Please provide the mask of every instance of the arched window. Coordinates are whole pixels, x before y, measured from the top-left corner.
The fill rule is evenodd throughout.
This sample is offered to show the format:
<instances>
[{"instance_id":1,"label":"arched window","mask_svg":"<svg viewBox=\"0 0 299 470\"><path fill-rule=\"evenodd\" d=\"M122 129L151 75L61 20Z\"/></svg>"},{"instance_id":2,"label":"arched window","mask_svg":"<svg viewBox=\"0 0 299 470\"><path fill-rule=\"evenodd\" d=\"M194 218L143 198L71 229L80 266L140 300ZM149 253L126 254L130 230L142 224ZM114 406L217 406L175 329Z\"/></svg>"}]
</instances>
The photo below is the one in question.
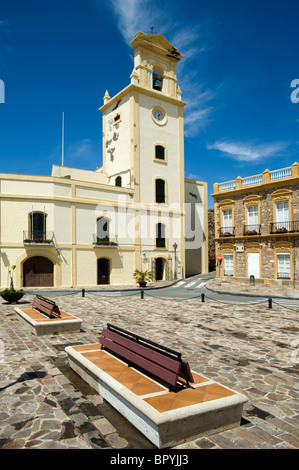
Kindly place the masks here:
<instances>
[{"instance_id":1,"label":"arched window","mask_svg":"<svg viewBox=\"0 0 299 470\"><path fill-rule=\"evenodd\" d=\"M153 76L152 74L153 79L152 84L154 89L158 91L162 91L162 75L157 70L153 70Z\"/></svg>"},{"instance_id":2,"label":"arched window","mask_svg":"<svg viewBox=\"0 0 299 470\"><path fill-rule=\"evenodd\" d=\"M165 229L165 225L162 223L157 223L156 226L156 247L159 248L165 248L166 246Z\"/></svg>"},{"instance_id":3,"label":"arched window","mask_svg":"<svg viewBox=\"0 0 299 470\"><path fill-rule=\"evenodd\" d=\"M165 148L161 145L156 145L155 148L155 158L161 160L165 161Z\"/></svg>"},{"instance_id":4,"label":"arched window","mask_svg":"<svg viewBox=\"0 0 299 470\"><path fill-rule=\"evenodd\" d=\"M119 187L123 186L122 185L122 180L121 176L117 176L115 179L115 185Z\"/></svg>"},{"instance_id":5,"label":"arched window","mask_svg":"<svg viewBox=\"0 0 299 470\"><path fill-rule=\"evenodd\" d=\"M165 203L165 181L161 179L156 179L155 184L155 202L158 203Z\"/></svg>"},{"instance_id":6,"label":"arched window","mask_svg":"<svg viewBox=\"0 0 299 470\"><path fill-rule=\"evenodd\" d=\"M97 243L100 244L104 244L109 242L110 240L110 220L104 217L101 217L97 219Z\"/></svg>"}]
</instances>

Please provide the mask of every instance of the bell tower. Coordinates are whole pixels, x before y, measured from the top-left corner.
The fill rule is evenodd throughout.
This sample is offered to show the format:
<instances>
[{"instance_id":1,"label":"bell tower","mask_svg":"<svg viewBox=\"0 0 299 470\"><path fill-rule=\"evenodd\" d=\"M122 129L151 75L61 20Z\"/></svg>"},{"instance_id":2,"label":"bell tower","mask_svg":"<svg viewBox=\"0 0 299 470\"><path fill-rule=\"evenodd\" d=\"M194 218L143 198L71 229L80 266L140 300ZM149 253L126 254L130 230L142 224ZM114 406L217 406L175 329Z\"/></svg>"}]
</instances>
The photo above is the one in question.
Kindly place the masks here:
<instances>
[{"instance_id":1,"label":"bell tower","mask_svg":"<svg viewBox=\"0 0 299 470\"><path fill-rule=\"evenodd\" d=\"M139 233L135 240L136 267L142 265L144 259L140 253L150 253L149 259L163 261L164 269L171 264L169 260L173 260L175 256L181 261L183 270L185 258L184 231L184 203L185 199L184 170L184 103L181 98L181 91L177 82L177 64L183 55L161 34L146 34L138 31L131 43L134 54L134 67L130 77L131 83L111 99L107 91L104 97L104 104L100 109L103 114L103 170L108 176L109 184L131 188L135 207L144 207L149 215L144 222L141 218L141 211L138 211L139 227L150 225L153 231L145 236ZM176 256L173 246L177 246Z\"/></svg>"},{"instance_id":2,"label":"bell tower","mask_svg":"<svg viewBox=\"0 0 299 470\"><path fill-rule=\"evenodd\" d=\"M137 84L146 89L152 89L160 92L168 96L180 99L181 95L180 91L177 85L176 67L178 62L182 57L179 51L170 44L164 36L157 34L148 35L138 31L131 43L134 53L134 69L131 78L131 83Z\"/></svg>"}]
</instances>

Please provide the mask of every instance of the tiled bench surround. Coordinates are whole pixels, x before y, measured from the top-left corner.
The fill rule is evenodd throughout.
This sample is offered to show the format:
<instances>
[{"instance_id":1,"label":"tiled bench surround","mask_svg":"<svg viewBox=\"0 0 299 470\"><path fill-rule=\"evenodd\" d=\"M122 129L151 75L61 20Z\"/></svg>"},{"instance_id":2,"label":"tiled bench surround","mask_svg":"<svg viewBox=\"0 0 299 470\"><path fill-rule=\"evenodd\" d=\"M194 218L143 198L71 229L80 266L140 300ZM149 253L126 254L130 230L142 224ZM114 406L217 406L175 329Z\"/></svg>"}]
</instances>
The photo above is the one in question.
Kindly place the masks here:
<instances>
[{"instance_id":1,"label":"tiled bench surround","mask_svg":"<svg viewBox=\"0 0 299 470\"><path fill-rule=\"evenodd\" d=\"M242 414L243 404L247 402L247 397L192 371L195 381L191 387L172 392L162 384L140 372L101 348L100 343L66 348L71 368L96 390L105 399L125 417L158 448L169 447L173 446L200 435L207 434L234 427L239 426Z\"/></svg>"},{"instance_id":2,"label":"tiled bench surround","mask_svg":"<svg viewBox=\"0 0 299 470\"><path fill-rule=\"evenodd\" d=\"M15 307L15 311L18 317L21 321L25 322L30 329L32 333L38 336L47 334L60 333L67 331L75 331L81 328L82 320L65 312L61 311L61 317L50 318L46 315L31 307Z\"/></svg>"}]
</instances>

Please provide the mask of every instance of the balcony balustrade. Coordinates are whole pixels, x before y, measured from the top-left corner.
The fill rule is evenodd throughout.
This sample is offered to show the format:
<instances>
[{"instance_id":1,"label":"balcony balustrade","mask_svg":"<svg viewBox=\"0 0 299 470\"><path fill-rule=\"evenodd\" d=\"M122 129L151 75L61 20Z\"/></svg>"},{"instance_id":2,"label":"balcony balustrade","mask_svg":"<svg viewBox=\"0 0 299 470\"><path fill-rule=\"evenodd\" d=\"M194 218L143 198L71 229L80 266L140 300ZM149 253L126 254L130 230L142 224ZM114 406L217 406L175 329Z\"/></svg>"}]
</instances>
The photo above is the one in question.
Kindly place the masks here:
<instances>
[{"instance_id":1,"label":"balcony balustrade","mask_svg":"<svg viewBox=\"0 0 299 470\"><path fill-rule=\"evenodd\" d=\"M95 233L93 236L93 246L98 247L117 247L118 245L117 241L111 240L108 236L104 237L98 237Z\"/></svg>"},{"instance_id":2,"label":"balcony balustrade","mask_svg":"<svg viewBox=\"0 0 299 470\"><path fill-rule=\"evenodd\" d=\"M299 232L299 221L283 221L285 222L281 222L271 223L270 232L271 234L290 233L294 233Z\"/></svg>"},{"instance_id":3,"label":"balcony balustrade","mask_svg":"<svg viewBox=\"0 0 299 470\"><path fill-rule=\"evenodd\" d=\"M54 236L54 232L50 231L43 231L36 230L32 231L23 231L23 243L26 245L39 245L37 244L46 245L51 245L55 242L53 242Z\"/></svg>"},{"instance_id":4,"label":"balcony balustrade","mask_svg":"<svg viewBox=\"0 0 299 470\"><path fill-rule=\"evenodd\" d=\"M261 225L259 224L254 224L250 225L244 225L243 234L245 236L251 236L260 235L261 232L260 231Z\"/></svg>"},{"instance_id":5,"label":"balcony balustrade","mask_svg":"<svg viewBox=\"0 0 299 470\"><path fill-rule=\"evenodd\" d=\"M222 227L220 230L220 237L229 237L234 236L234 232L235 228L233 227Z\"/></svg>"}]
</instances>

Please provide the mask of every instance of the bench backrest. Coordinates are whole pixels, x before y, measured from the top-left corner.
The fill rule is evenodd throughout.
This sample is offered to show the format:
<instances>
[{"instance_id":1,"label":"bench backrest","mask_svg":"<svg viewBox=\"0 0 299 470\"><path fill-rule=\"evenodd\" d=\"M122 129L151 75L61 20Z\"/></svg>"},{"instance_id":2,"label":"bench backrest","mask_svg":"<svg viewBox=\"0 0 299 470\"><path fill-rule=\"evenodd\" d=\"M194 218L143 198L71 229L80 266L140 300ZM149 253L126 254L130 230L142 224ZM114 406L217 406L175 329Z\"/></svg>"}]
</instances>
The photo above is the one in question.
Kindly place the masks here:
<instances>
[{"instance_id":1,"label":"bench backrest","mask_svg":"<svg viewBox=\"0 0 299 470\"><path fill-rule=\"evenodd\" d=\"M55 302L50 299L38 295L33 299L32 306L32 307L36 309L50 317L60 317L61 313L58 306Z\"/></svg>"},{"instance_id":2,"label":"bench backrest","mask_svg":"<svg viewBox=\"0 0 299 470\"><path fill-rule=\"evenodd\" d=\"M185 379L187 383L194 382L191 371L187 362L181 359L181 353L172 350L144 338L112 325L108 324L106 329L102 329L102 334L100 338L100 343L107 348L131 363L140 367L147 372L157 377L173 387L177 385L178 378L179 376Z\"/></svg>"}]
</instances>

